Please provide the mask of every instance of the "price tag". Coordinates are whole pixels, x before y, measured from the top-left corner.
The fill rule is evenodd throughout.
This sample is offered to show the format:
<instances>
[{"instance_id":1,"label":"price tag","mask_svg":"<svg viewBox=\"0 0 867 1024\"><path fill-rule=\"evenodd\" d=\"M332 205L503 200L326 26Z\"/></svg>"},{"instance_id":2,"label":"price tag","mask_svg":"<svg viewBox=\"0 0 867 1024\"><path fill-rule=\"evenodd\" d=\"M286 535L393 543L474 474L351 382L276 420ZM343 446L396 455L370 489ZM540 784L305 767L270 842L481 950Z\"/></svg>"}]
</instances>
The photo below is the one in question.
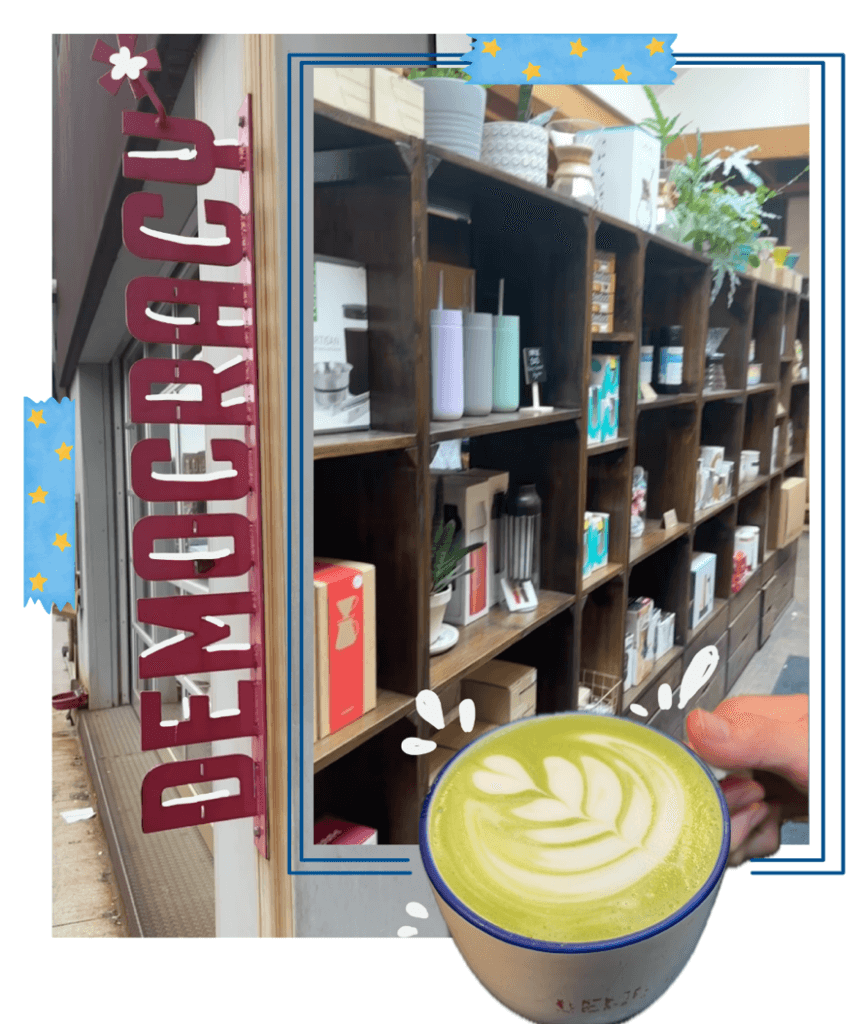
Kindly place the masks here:
<instances>
[{"instance_id":1,"label":"price tag","mask_svg":"<svg viewBox=\"0 0 867 1024\"><path fill-rule=\"evenodd\" d=\"M546 382L546 373L542 350L538 348L523 348L523 357L525 377L525 383L528 385L542 383Z\"/></svg>"},{"instance_id":2,"label":"price tag","mask_svg":"<svg viewBox=\"0 0 867 1024\"><path fill-rule=\"evenodd\" d=\"M663 526L665 530L671 529L677 526L678 522L676 510L670 510L665 512L663 518Z\"/></svg>"}]
</instances>

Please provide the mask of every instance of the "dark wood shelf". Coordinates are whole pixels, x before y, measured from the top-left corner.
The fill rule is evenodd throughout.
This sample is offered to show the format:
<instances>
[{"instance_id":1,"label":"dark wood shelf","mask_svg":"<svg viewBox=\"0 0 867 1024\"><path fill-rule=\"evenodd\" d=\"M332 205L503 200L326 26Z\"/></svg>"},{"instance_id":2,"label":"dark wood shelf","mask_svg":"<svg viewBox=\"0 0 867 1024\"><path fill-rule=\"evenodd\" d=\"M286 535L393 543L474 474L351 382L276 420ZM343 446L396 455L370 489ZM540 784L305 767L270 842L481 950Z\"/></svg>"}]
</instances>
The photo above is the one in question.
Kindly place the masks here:
<instances>
[{"instance_id":1,"label":"dark wood shelf","mask_svg":"<svg viewBox=\"0 0 867 1024\"><path fill-rule=\"evenodd\" d=\"M786 469L788 469L799 463L804 461L806 456L804 452L790 454L786 461Z\"/></svg>"},{"instance_id":2,"label":"dark wood shelf","mask_svg":"<svg viewBox=\"0 0 867 1024\"><path fill-rule=\"evenodd\" d=\"M618 437L605 442L596 444L587 444L587 456L590 457L619 449L628 447L630 442L629 437Z\"/></svg>"},{"instance_id":3,"label":"dark wood shelf","mask_svg":"<svg viewBox=\"0 0 867 1024\"><path fill-rule=\"evenodd\" d=\"M705 403L743 397L744 391L740 389L722 389L720 390L702 391L702 398Z\"/></svg>"},{"instance_id":4,"label":"dark wood shelf","mask_svg":"<svg viewBox=\"0 0 867 1024\"><path fill-rule=\"evenodd\" d=\"M648 401L638 401L637 406L639 412L668 407L691 404L697 400L699 394L692 392L687 392L674 395L666 395L662 394L658 395L656 399Z\"/></svg>"},{"instance_id":5,"label":"dark wood shelf","mask_svg":"<svg viewBox=\"0 0 867 1024\"><path fill-rule=\"evenodd\" d=\"M604 342L627 343L635 342L636 336L634 332L624 332L603 333L591 333L591 342Z\"/></svg>"},{"instance_id":6,"label":"dark wood shelf","mask_svg":"<svg viewBox=\"0 0 867 1024\"><path fill-rule=\"evenodd\" d=\"M435 690L458 678L462 677L501 653L560 612L572 606L575 601L574 595L542 590L538 594L538 606L534 611L510 613L505 607L497 606L486 615L467 626L459 627L459 640L455 647L445 653L430 657L430 687Z\"/></svg>"},{"instance_id":7,"label":"dark wood shelf","mask_svg":"<svg viewBox=\"0 0 867 1024\"><path fill-rule=\"evenodd\" d=\"M684 649L683 645L675 645L667 652L654 662L650 675L637 686L624 693L624 705L640 704L649 691L667 669L682 656ZM654 714L657 708L646 708L649 717Z\"/></svg>"},{"instance_id":8,"label":"dark wood shelf","mask_svg":"<svg viewBox=\"0 0 867 1024\"><path fill-rule=\"evenodd\" d=\"M630 541L630 565L635 565L672 541L685 534L689 531L689 525L680 523L676 526L667 530L663 528L647 526L643 535Z\"/></svg>"},{"instance_id":9,"label":"dark wood shelf","mask_svg":"<svg viewBox=\"0 0 867 1024\"><path fill-rule=\"evenodd\" d=\"M596 570L588 576L583 578L581 589L582 595L586 595L621 574L624 568L623 564L612 562L601 568Z\"/></svg>"},{"instance_id":10,"label":"dark wood shelf","mask_svg":"<svg viewBox=\"0 0 867 1024\"><path fill-rule=\"evenodd\" d=\"M390 450L399 450L413 447L416 443L416 435L386 431L367 430L320 434L314 434L314 460L366 454Z\"/></svg>"},{"instance_id":11,"label":"dark wood shelf","mask_svg":"<svg viewBox=\"0 0 867 1024\"><path fill-rule=\"evenodd\" d=\"M746 394L749 395L775 391L778 386L778 382L764 382L757 385L749 386L746 389Z\"/></svg>"},{"instance_id":12,"label":"dark wood shelf","mask_svg":"<svg viewBox=\"0 0 867 1024\"><path fill-rule=\"evenodd\" d=\"M760 474L755 480L747 482L741 483L739 489L738 497L741 498L765 484L770 478L770 474Z\"/></svg>"},{"instance_id":13,"label":"dark wood shelf","mask_svg":"<svg viewBox=\"0 0 867 1024\"><path fill-rule=\"evenodd\" d=\"M792 381L792 387L799 386L807 386L810 382L809 377L805 378L797 378Z\"/></svg>"},{"instance_id":14,"label":"dark wood shelf","mask_svg":"<svg viewBox=\"0 0 867 1024\"><path fill-rule=\"evenodd\" d=\"M730 506L735 502L736 498L733 496L723 501L696 512L694 522L694 526L711 518Z\"/></svg>"},{"instance_id":15,"label":"dark wood shelf","mask_svg":"<svg viewBox=\"0 0 867 1024\"><path fill-rule=\"evenodd\" d=\"M314 742L314 772L322 769L386 728L411 711L415 705L415 698L383 689L377 689L377 706L349 725L330 735Z\"/></svg>"},{"instance_id":16,"label":"dark wood shelf","mask_svg":"<svg viewBox=\"0 0 867 1024\"><path fill-rule=\"evenodd\" d=\"M488 416L469 416L453 421L431 421L430 428L431 441L435 443L450 439L475 436L527 428L554 423L581 419L581 409L555 409L551 412L529 413L514 412L506 413L493 413Z\"/></svg>"},{"instance_id":17,"label":"dark wood shelf","mask_svg":"<svg viewBox=\"0 0 867 1024\"><path fill-rule=\"evenodd\" d=\"M692 643L714 620L727 606L728 602L726 599L715 597L712 612L694 629L689 628L687 640L688 645Z\"/></svg>"},{"instance_id":18,"label":"dark wood shelf","mask_svg":"<svg viewBox=\"0 0 867 1024\"><path fill-rule=\"evenodd\" d=\"M398 131L332 106L319 100L314 100L314 110L316 145L317 151L370 146L385 142L410 144L412 137Z\"/></svg>"}]
</instances>

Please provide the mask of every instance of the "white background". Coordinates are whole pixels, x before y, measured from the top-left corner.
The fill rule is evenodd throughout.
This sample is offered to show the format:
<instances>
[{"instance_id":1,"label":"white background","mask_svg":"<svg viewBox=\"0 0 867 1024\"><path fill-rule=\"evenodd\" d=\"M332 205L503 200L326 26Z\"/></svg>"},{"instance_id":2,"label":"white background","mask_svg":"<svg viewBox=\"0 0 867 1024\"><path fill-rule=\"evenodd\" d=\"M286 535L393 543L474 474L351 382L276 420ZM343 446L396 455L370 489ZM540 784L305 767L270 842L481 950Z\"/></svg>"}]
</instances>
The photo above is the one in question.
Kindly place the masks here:
<instances>
[{"instance_id":1,"label":"white background","mask_svg":"<svg viewBox=\"0 0 867 1024\"><path fill-rule=\"evenodd\" d=\"M371 32L486 30L508 32L679 32L674 52L839 52L845 45L846 6L825 4L819 9L797 4L730 7L657 8L620 3L608 22L570 4L569 15L540 20L539 13L469 13L468 5L442 2L411 15L331 3L316 19L295 6L281 17L233 19L227 5L188 8L158 3L131 9L115 5L77 7L74 21L66 4L62 21L44 6L25 8L7 27L2 66L6 142L3 177L7 329L3 342L14 369L7 379L3 426L11 455L6 472L6 575L0 590L4 647L4 841L2 845L5 1006L26 1009L29 1020L60 1012L67 1021L149 1020L193 1013L209 1021L342 1019L419 1022L517 1020L477 984L449 940L290 940L269 942L177 940L167 943L50 939L51 903L49 618L40 606L21 611L21 502L22 395L41 401L50 395L51 279L51 30L94 33L110 28L172 31ZM859 762L865 686L853 631L849 638L847 704L848 773L847 870L845 877L756 877L746 868L728 872L706 932L691 962L669 993L640 1017L642 1024L691 1022L855 1020L859 1015L861 941L856 930L864 908L864 831ZM839 755L840 606L840 382L829 373L826 441L829 761ZM863 492L855 416L865 370L862 339L853 311L847 355L849 460L847 582L851 600L864 568L857 508ZM828 131L828 368L839 341L839 259L838 187L840 176ZM863 136L854 123L847 137L849 200L854 211L863 185ZM854 253L857 225L849 223L849 280L857 304L859 272ZM862 89L855 52L849 59L849 104ZM814 526L811 583L819 586L819 561ZM817 502L818 458L814 453L811 513ZM830 120L839 124L835 97L829 96ZM829 842L840 831L829 815ZM813 405L814 437L818 434L819 409ZM840 799L829 787L829 811Z\"/></svg>"}]
</instances>

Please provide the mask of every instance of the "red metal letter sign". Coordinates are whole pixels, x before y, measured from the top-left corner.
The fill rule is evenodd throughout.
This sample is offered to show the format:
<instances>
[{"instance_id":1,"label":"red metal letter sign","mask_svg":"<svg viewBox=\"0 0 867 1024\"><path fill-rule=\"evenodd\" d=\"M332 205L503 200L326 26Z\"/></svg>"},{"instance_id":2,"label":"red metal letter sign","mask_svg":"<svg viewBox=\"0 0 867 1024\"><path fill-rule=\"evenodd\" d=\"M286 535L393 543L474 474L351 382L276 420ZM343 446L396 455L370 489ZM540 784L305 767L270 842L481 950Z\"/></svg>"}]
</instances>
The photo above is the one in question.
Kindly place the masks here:
<instances>
[{"instance_id":1,"label":"red metal letter sign","mask_svg":"<svg viewBox=\"0 0 867 1024\"><path fill-rule=\"evenodd\" d=\"M133 150L123 156L123 175L128 178L196 185L209 183L217 167L242 171L242 154L240 145L215 145L213 131L204 123L191 119L169 118L165 129L161 127L152 114L136 111L123 111L123 135L193 144L196 156L192 159L164 156L137 156Z\"/></svg>"},{"instance_id":2,"label":"red metal letter sign","mask_svg":"<svg viewBox=\"0 0 867 1024\"><path fill-rule=\"evenodd\" d=\"M260 810L257 798L254 760L246 755L234 754L195 760L161 764L149 771L142 783L142 811L143 829L144 833L252 816ZM230 796L219 793L207 794L198 798L181 798L162 803L161 796L166 788L218 780L238 778L241 791L239 795Z\"/></svg>"},{"instance_id":3,"label":"red metal letter sign","mask_svg":"<svg viewBox=\"0 0 867 1024\"><path fill-rule=\"evenodd\" d=\"M250 451L242 441L227 439L213 439L210 444L213 460L219 462L229 462L233 468L206 474L176 474L151 472L153 463L169 463L172 459L171 445L167 438L145 438L136 444L131 451L131 485L135 493L144 501L159 503L188 501L231 500L246 497L250 489Z\"/></svg>"},{"instance_id":4,"label":"red metal letter sign","mask_svg":"<svg viewBox=\"0 0 867 1024\"><path fill-rule=\"evenodd\" d=\"M220 307L242 309L248 304L243 284L153 277L139 277L130 282L126 290L126 323L131 334L140 341L159 344L176 344L186 346L217 346L246 347L249 343L249 336L243 320L224 323L220 317ZM188 317L156 314L149 310L149 303L166 303L198 306L198 320L191 324L187 323Z\"/></svg>"},{"instance_id":5,"label":"red metal letter sign","mask_svg":"<svg viewBox=\"0 0 867 1024\"><path fill-rule=\"evenodd\" d=\"M251 549L251 525L248 519L236 514L201 514L199 515L151 516L140 519L134 527L132 540L134 569L141 578L151 580L175 580L193 578L199 575L210 577L242 576L249 570L252 564ZM153 551L154 540L174 538L230 537L233 541L233 552L209 551L202 553L190 553L185 559L174 553L158 553ZM205 558L214 565L201 573L195 566Z\"/></svg>"},{"instance_id":6,"label":"red metal letter sign","mask_svg":"<svg viewBox=\"0 0 867 1024\"><path fill-rule=\"evenodd\" d=\"M163 198L160 194L140 191L128 196L122 207L122 225L124 246L134 255L143 258L175 262L191 262L223 266L236 265L242 257L241 212L233 203L206 199L204 206L206 224L225 226L226 232L224 238L189 238L148 229L144 224L146 218L163 218Z\"/></svg>"},{"instance_id":7,"label":"red metal letter sign","mask_svg":"<svg viewBox=\"0 0 867 1024\"><path fill-rule=\"evenodd\" d=\"M243 680L238 683L238 710L209 714L209 697L200 695L192 695L189 699L189 720L164 722L162 718L161 695L159 691L143 691L140 696L141 738L142 751L258 735L262 729L261 716L256 696L255 683L249 680Z\"/></svg>"},{"instance_id":8,"label":"red metal letter sign","mask_svg":"<svg viewBox=\"0 0 867 1024\"><path fill-rule=\"evenodd\" d=\"M243 402L223 403L221 397L222 393L247 383L252 373L251 361L243 359L218 371L202 360L142 359L132 365L129 376L131 420L136 423L178 423L224 425L245 425L251 421L253 414L252 403ZM202 398L181 397L175 392L167 400L159 395L152 395L151 389L154 384L164 385L171 384L199 384Z\"/></svg>"}]
</instances>

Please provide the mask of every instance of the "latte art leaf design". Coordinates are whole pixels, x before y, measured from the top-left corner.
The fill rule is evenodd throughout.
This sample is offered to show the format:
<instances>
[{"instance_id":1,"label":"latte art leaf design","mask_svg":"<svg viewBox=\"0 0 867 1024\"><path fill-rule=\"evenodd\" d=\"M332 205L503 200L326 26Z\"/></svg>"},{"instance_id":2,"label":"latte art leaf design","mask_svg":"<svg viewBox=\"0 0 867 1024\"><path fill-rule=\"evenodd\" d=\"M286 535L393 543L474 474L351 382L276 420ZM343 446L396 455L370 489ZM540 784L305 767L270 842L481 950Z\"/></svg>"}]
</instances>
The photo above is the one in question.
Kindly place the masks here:
<instances>
[{"instance_id":1,"label":"latte art leaf design","mask_svg":"<svg viewBox=\"0 0 867 1024\"><path fill-rule=\"evenodd\" d=\"M494 755L485 759L484 763L490 771L476 771L473 776L473 782L483 792L493 795L509 795L537 788L528 774L518 761L511 757L503 755Z\"/></svg>"}]
</instances>

